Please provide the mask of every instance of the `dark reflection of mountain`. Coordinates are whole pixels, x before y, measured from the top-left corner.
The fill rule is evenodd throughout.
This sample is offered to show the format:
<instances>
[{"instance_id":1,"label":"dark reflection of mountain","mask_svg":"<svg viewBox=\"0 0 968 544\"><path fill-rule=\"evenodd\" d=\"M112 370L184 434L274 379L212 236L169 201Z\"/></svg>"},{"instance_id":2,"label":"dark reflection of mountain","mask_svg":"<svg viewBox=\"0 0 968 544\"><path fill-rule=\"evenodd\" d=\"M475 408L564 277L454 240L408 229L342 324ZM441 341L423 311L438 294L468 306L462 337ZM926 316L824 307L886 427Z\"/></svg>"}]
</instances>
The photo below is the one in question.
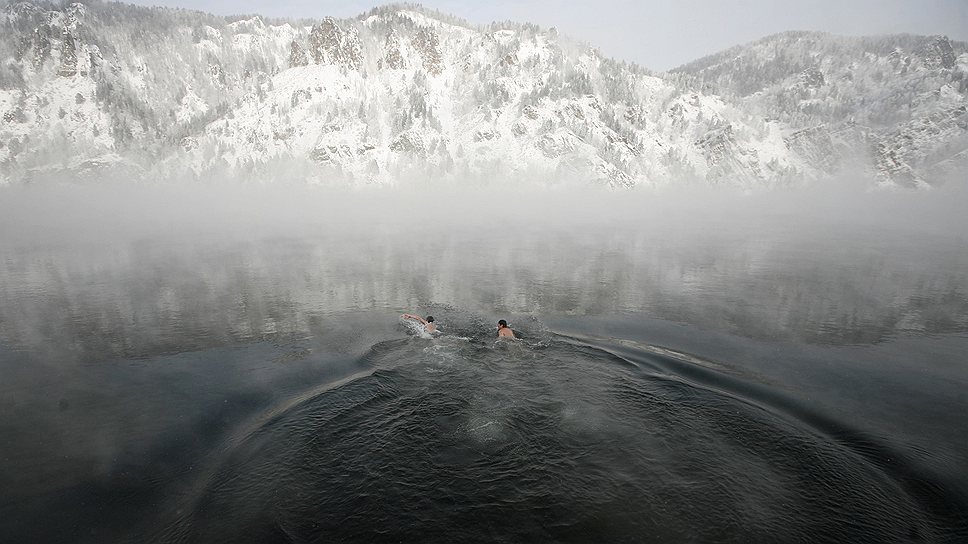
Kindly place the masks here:
<instances>
[{"instance_id":1,"label":"dark reflection of mountain","mask_svg":"<svg viewBox=\"0 0 968 544\"><path fill-rule=\"evenodd\" d=\"M899 334L927 334L968 331L968 254L959 241L891 237L890 243L864 233L810 239L788 235L734 236L724 233L663 237L642 232L616 232L520 234L499 243L481 234L457 233L413 241L402 235L359 235L338 240L324 237L227 244L141 242L119 247L5 249L0 256L0 339L12 347L85 360L142 356L198 349L242 341L304 335L330 329L349 315L364 311L391 312L441 302L484 313L595 315L631 312L757 338L791 339L816 343L870 343Z\"/></svg>"}]
</instances>

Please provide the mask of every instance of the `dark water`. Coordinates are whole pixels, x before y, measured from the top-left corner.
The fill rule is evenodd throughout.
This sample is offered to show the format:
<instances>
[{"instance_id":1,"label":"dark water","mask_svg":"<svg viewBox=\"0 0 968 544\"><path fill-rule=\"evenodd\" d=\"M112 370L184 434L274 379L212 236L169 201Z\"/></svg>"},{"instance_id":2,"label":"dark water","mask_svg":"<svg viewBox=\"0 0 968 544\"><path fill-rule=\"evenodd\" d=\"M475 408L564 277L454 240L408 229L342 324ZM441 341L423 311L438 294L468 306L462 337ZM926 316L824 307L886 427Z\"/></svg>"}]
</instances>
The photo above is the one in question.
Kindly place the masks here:
<instances>
[{"instance_id":1,"label":"dark water","mask_svg":"<svg viewBox=\"0 0 968 544\"><path fill-rule=\"evenodd\" d=\"M0 542L311 542L492 541L505 542L956 542L968 540L968 366L968 245L961 237L832 230L820 233L703 231L701 236L671 236L637 230L560 231L495 239L484 233L443 233L417 238L386 232L224 241L135 240L122 243L5 245L0 254ZM444 334L433 340L416 335L396 318L404 310L436 315ZM516 341L495 341L493 324L504 317L523 337Z\"/></svg>"}]
</instances>

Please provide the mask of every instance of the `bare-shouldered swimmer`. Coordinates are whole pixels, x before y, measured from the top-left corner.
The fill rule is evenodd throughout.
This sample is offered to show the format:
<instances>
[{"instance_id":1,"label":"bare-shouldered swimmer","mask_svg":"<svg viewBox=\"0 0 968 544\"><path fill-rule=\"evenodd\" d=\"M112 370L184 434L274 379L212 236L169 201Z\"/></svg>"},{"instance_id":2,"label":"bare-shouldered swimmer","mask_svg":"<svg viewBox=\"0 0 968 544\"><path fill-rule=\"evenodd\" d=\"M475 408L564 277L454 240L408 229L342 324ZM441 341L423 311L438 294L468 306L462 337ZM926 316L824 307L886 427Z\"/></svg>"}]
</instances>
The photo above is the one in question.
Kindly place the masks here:
<instances>
[{"instance_id":1,"label":"bare-shouldered swimmer","mask_svg":"<svg viewBox=\"0 0 968 544\"><path fill-rule=\"evenodd\" d=\"M514 331L510 328L505 320L501 319L498 323L498 338L515 338Z\"/></svg>"},{"instance_id":2,"label":"bare-shouldered swimmer","mask_svg":"<svg viewBox=\"0 0 968 544\"><path fill-rule=\"evenodd\" d=\"M413 314L405 314L407 313L401 315L401 318L406 319L410 319L418 321L424 325L424 330L429 333L433 333L437 331L437 327L433 316L429 316L425 319Z\"/></svg>"}]
</instances>

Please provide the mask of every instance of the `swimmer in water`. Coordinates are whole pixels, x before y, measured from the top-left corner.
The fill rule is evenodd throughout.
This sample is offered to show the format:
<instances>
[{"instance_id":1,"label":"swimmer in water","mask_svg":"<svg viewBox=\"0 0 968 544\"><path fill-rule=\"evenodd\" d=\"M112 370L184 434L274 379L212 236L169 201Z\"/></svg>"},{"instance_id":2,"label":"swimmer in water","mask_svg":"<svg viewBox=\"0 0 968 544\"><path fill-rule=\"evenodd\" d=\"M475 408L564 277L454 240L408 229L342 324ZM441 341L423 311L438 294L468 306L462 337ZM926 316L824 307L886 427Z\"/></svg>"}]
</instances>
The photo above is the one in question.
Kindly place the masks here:
<instances>
[{"instance_id":1,"label":"swimmer in water","mask_svg":"<svg viewBox=\"0 0 968 544\"><path fill-rule=\"evenodd\" d=\"M415 320L421 322L424 326L424 330L429 333L433 333L436 332L437 328L434 317L432 316L428 316L424 319L416 315L410 314L402 314L401 317L403 319L410 319Z\"/></svg>"},{"instance_id":2,"label":"swimmer in water","mask_svg":"<svg viewBox=\"0 0 968 544\"><path fill-rule=\"evenodd\" d=\"M498 323L498 338L515 338L514 331L508 327L506 320L501 319Z\"/></svg>"}]
</instances>

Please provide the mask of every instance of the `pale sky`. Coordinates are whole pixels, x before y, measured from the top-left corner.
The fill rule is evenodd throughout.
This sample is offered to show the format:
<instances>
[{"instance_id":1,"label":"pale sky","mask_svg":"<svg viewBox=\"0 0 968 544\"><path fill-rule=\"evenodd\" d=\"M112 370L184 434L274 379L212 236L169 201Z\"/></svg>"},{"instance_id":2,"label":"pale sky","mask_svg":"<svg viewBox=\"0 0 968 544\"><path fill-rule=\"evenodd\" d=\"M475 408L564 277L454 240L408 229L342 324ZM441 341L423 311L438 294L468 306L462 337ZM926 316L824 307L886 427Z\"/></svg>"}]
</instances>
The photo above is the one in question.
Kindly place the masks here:
<instances>
[{"instance_id":1,"label":"pale sky","mask_svg":"<svg viewBox=\"0 0 968 544\"><path fill-rule=\"evenodd\" d=\"M894 33L943 34L957 40L968 41L968 0L638 0L603 0L579 2L559 0L534 1L512 0L424 0L420 4L481 24L506 20L534 23L543 27L557 26L562 33L587 42L612 57L635 62L652 70L666 70L711 53L784 30L817 30L846 35L865 35ZM247 13L286 18L350 17L385 3L372 0L133 0L137 4L174 6L196 9L222 15Z\"/></svg>"}]
</instances>

